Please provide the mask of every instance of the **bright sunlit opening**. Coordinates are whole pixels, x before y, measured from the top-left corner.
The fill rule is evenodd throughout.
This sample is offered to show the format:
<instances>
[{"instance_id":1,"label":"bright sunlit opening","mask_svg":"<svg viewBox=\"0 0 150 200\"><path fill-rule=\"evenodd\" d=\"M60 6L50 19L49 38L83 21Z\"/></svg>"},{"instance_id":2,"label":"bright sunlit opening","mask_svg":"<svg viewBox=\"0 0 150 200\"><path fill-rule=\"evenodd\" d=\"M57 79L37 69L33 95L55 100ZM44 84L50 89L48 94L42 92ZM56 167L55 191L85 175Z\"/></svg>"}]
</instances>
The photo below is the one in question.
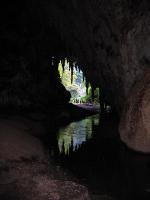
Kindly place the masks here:
<instances>
[{"instance_id":1,"label":"bright sunlit opening","mask_svg":"<svg viewBox=\"0 0 150 200\"><path fill-rule=\"evenodd\" d=\"M77 66L73 65L73 66L71 69L69 62L68 63L66 58L65 60L64 67L61 61L59 62L58 69L60 77L62 83L69 92L70 92L71 96L70 102L75 104L88 103L99 103L99 88L96 88L94 92L94 98L92 98L92 89L90 84L88 84L88 89L87 86L86 81L84 77L83 72Z\"/></svg>"}]
</instances>

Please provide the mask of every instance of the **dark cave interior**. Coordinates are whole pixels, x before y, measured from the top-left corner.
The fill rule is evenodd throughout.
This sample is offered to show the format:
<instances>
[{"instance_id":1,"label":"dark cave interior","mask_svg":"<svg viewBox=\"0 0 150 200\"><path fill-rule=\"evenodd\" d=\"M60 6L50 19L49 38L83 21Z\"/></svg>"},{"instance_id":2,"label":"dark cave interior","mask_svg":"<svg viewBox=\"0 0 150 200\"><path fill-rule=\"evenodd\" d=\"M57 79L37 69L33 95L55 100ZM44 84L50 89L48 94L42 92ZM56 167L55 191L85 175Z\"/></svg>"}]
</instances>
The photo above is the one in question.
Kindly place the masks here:
<instances>
[{"instance_id":1,"label":"dark cave interior","mask_svg":"<svg viewBox=\"0 0 150 200\"><path fill-rule=\"evenodd\" d=\"M0 167L0 199L5 200L29 200L47 200L45 199L58 200L97 199L104 200L115 199L106 195L102 195L97 197L90 197L87 187L80 185L72 178L66 178L63 174L63 169L59 170L61 175L57 175L57 166L49 158L46 148L43 144L43 141L50 140L47 130L51 130L53 136L53 130L75 120L80 120L90 115L96 113L75 106L69 103L70 98L70 94L62 84L58 72L58 64L60 61L64 62L67 57L71 67L75 61L82 71L87 81L94 88L100 88L100 98L102 126L97 132L104 129L103 124L106 120L111 123L110 128L110 135L113 122L118 136L112 134L111 139L115 143L116 139L130 151L128 160L132 161L132 155L135 166L138 159L131 154L139 154L141 158L139 162L148 164L146 160L150 152L150 52L150 2L146 0L81 0L60 1L56 0L21 0L23 1L2 2L0 8L0 53L1 57L0 62ZM148 198L150 189L146 188L142 197L137 195L136 199L140 198L143 200ZM103 106L104 102L112 107L111 113L105 113ZM132 195L122 197L123 195L121 190L119 198L125 200L133 199ZM104 144L100 142L96 145L108 146L110 142L105 141ZM48 175L47 168L49 161L51 166L50 175ZM62 188L59 192L55 191L57 187ZM33 181L28 177L33 176ZM126 170L121 173L128 173ZM72 196L72 191L76 191ZM124 166L128 165L124 162Z\"/></svg>"}]
</instances>

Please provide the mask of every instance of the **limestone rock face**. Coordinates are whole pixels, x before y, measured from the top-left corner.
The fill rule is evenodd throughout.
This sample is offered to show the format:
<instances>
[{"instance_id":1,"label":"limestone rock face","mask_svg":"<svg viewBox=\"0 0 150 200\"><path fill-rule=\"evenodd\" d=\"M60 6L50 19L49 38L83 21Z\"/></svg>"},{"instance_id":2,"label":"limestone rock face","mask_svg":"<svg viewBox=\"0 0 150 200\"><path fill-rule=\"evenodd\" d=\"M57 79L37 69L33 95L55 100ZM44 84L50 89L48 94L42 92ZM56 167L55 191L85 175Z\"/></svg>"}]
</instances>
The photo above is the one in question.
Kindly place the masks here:
<instances>
[{"instance_id":1,"label":"limestone rock face","mask_svg":"<svg viewBox=\"0 0 150 200\"><path fill-rule=\"evenodd\" d=\"M1 22L0 43L1 43L0 50L2 59L0 59L0 107L6 106L27 107L37 107L47 108L51 104L68 104L70 95L61 84L58 75L57 68L59 60L67 57L71 61L76 61L78 66L82 69L87 80L95 87L100 87L101 91L101 95L106 103L110 105L120 116L130 92L135 82L140 80L145 70L149 69L150 63L150 16L149 12L150 8L150 4L148 0L104 0L88 0L84 1L76 0L71 0L68 2L55 0L47 1L33 0L32 2L25 0L13 4L9 4L0 7ZM54 59L54 64L52 67L52 56Z\"/></svg>"},{"instance_id":2,"label":"limestone rock face","mask_svg":"<svg viewBox=\"0 0 150 200\"><path fill-rule=\"evenodd\" d=\"M137 1L132 0L128 1L124 0L107 0L103 1L97 0L88 0L84 1L76 0L71 0L68 2L55 0L47 1L32 0L32 4L28 1L24 0L15 4L10 4L0 8L1 20L1 33L0 37L1 43L0 50L2 58L0 61L0 105L12 105L21 106L46 105L50 102L64 103L69 101L69 95L61 85L57 79L57 65L59 60L66 57L71 60L75 59L89 81L95 86L100 86L105 100L119 112L123 109L124 100L137 77L141 75L149 63L149 48L150 44L149 39L149 24L150 18L148 13L149 5L149 0ZM51 66L51 59L54 55L56 63L54 71Z\"/></svg>"},{"instance_id":3,"label":"limestone rock face","mask_svg":"<svg viewBox=\"0 0 150 200\"><path fill-rule=\"evenodd\" d=\"M30 134L31 125L30 127L29 125L31 124L27 124L23 123L23 119L22 121L4 119L0 119L0 160L14 160L29 159L46 160L46 156L44 150L44 148L41 142L35 137Z\"/></svg>"},{"instance_id":4,"label":"limestone rock face","mask_svg":"<svg viewBox=\"0 0 150 200\"><path fill-rule=\"evenodd\" d=\"M124 113L123 113L120 125L120 136L122 141L125 142L128 147L134 149L134 150L146 153L150 153L150 70L147 70L143 75L142 79L135 84L130 93L125 108Z\"/></svg>"}]
</instances>

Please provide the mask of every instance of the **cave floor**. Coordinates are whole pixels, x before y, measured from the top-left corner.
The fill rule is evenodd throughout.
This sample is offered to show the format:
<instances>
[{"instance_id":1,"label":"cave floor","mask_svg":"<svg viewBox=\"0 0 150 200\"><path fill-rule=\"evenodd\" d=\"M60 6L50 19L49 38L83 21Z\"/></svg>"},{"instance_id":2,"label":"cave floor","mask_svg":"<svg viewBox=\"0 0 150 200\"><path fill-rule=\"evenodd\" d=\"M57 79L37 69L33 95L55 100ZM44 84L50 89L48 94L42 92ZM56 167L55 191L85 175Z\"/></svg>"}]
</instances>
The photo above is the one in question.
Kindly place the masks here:
<instances>
[{"instance_id":1,"label":"cave floor","mask_svg":"<svg viewBox=\"0 0 150 200\"><path fill-rule=\"evenodd\" d=\"M56 134L53 138L51 138L47 144L50 147L49 150L50 155L57 165L61 167L72 175L72 177L76 177L80 184L82 184L86 186L90 192L92 199L116 199L121 200L140 199L144 200L150 199L150 155L145 155L134 152L126 148L126 147L120 140L118 130L118 122L116 118L111 114L107 113L104 118L99 117L99 115L94 115L81 120L76 122L73 122L66 126L59 129Z\"/></svg>"},{"instance_id":2,"label":"cave floor","mask_svg":"<svg viewBox=\"0 0 150 200\"><path fill-rule=\"evenodd\" d=\"M96 114L59 126L53 125L53 122L47 126L46 125L49 120L43 123L45 116L40 113L30 113L25 116L15 115L1 115L0 120L0 199L5 200L57 200L83 199L88 200L128 200L132 199L146 200L150 199L150 155L145 155L137 153L127 149L125 145L121 143L118 131L118 121L111 113L107 113L103 118Z\"/></svg>"}]
</instances>

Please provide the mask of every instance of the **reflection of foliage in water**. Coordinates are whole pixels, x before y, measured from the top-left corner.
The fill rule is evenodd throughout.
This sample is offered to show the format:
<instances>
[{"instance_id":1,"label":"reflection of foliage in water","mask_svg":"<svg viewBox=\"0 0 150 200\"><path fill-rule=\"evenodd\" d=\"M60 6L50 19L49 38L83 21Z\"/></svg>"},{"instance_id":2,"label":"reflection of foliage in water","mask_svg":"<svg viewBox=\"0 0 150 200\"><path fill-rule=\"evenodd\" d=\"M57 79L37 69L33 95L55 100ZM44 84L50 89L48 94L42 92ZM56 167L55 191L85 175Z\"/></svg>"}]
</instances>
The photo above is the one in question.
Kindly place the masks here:
<instances>
[{"instance_id":1,"label":"reflection of foliage in water","mask_svg":"<svg viewBox=\"0 0 150 200\"><path fill-rule=\"evenodd\" d=\"M65 154L69 154L69 151L71 147L73 147L73 151L77 150L84 142L92 137L92 130L94 125L98 125L99 123L99 117L98 115L94 115L94 116L87 117L86 119L76 122L71 123L67 126L63 128L60 129L58 133L58 142L59 150L62 154L63 151Z\"/></svg>"},{"instance_id":2,"label":"reflection of foliage in water","mask_svg":"<svg viewBox=\"0 0 150 200\"><path fill-rule=\"evenodd\" d=\"M70 127L65 127L67 128L60 129L58 136L58 142L59 150L60 152L64 152L65 154L69 154L69 152L71 145L72 139L72 135L70 133Z\"/></svg>"}]
</instances>

